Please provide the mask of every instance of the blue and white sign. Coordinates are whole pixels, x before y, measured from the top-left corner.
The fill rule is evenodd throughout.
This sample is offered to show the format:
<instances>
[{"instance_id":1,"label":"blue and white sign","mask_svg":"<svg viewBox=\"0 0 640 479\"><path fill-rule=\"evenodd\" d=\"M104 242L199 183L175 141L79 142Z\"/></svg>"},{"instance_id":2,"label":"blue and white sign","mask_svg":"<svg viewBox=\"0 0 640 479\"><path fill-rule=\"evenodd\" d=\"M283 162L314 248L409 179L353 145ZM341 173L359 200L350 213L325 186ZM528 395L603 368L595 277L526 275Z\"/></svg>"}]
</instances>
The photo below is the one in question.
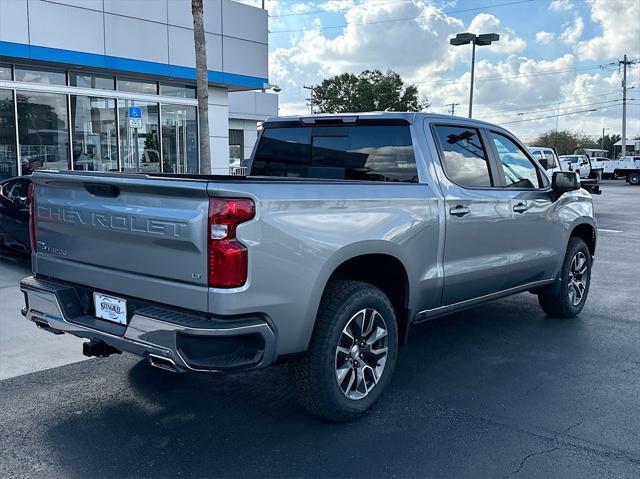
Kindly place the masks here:
<instances>
[{"instance_id":1,"label":"blue and white sign","mask_svg":"<svg viewBox=\"0 0 640 479\"><path fill-rule=\"evenodd\" d=\"M137 107L129 107L128 110L129 124L130 128L142 128L142 108L138 106Z\"/></svg>"},{"instance_id":2,"label":"blue and white sign","mask_svg":"<svg viewBox=\"0 0 640 479\"><path fill-rule=\"evenodd\" d=\"M142 119L142 107L138 106L128 107L128 114L129 118L135 118Z\"/></svg>"}]
</instances>

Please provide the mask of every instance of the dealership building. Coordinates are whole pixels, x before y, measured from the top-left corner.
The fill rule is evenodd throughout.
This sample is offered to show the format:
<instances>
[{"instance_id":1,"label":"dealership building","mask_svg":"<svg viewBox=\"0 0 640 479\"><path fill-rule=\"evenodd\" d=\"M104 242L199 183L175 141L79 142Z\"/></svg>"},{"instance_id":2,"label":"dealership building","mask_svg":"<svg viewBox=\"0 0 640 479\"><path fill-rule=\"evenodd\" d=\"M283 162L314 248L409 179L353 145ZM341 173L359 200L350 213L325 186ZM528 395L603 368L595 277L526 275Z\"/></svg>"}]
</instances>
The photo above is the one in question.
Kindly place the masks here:
<instances>
[{"instance_id":1,"label":"dealership building","mask_svg":"<svg viewBox=\"0 0 640 479\"><path fill-rule=\"evenodd\" d=\"M31 172L40 168L108 171L198 173L199 159L195 58L190 0L0 0L0 179ZM217 174L237 174L243 159L248 157L256 139L259 122L278 112L278 95L263 91L268 86L268 18L266 10L228 0L204 0L209 88L209 119L212 171Z\"/></svg>"}]
</instances>

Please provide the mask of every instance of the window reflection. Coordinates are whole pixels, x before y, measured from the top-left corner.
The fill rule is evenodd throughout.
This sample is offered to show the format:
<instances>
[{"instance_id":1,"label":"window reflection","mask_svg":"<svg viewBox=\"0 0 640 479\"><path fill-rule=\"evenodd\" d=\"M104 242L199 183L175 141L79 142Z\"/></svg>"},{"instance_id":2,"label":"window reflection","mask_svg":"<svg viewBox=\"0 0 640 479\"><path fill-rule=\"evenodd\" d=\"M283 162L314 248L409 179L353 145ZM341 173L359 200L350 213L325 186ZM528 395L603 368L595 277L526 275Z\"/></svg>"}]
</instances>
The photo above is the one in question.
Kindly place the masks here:
<instances>
[{"instance_id":1,"label":"window reflection","mask_svg":"<svg viewBox=\"0 0 640 479\"><path fill-rule=\"evenodd\" d=\"M159 125L158 116L158 104L133 100L118 100L120 141L120 152L123 171L161 172L160 159ZM141 116L139 120L130 116L130 107L140 107Z\"/></svg>"},{"instance_id":2,"label":"window reflection","mask_svg":"<svg viewBox=\"0 0 640 479\"><path fill-rule=\"evenodd\" d=\"M73 147L74 169L90 171L112 171L118 169L117 156L116 127L115 100L95 97L71 96L71 106L73 130Z\"/></svg>"},{"instance_id":3,"label":"window reflection","mask_svg":"<svg viewBox=\"0 0 640 479\"><path fill-rule=\"evenodd\" d=\"M443 165L446 175L456 184L467 187L487 187L492 186L487 155L484 149L477 130L468 128L449 126L438 126L435 128L443 155Z\"/></svg>"},{"instance_id":4,"label":"window reflection","mask_svg":"<svg viewBox=\"0 0 640 479\"><path fill-rule=\"evenodd\" d=\"M12 81L12 72L11 65L0 64L0 80Z\"/></svg>"},{"instance_id":5,"label":"window reflection","mask_svg":"<svg viewBox=\"0 0 640 479\"><path fill-rule=\"evenodd\" d=\"M83 88L87 88L109 90L114 90L115 88L114 76L110 76L90 74L83 74L75 72L69 72L69 79L70 85Z\"/></svg>"},{"instance_id":6,"label":"window reflection","mask_svg":"<svg viewBox=\"0 0 640 479\"><path fill-rule=\"evenodd\" d=\"M0 180L12 177L17 175L17 160L16 137L14 110L13 92L10 90L0 90Z\"/></svg>"},{"instance_id":7,"label":"window reflection","mask_svg":"<svg viewBox=\"0 0 640 479\"><path fill-rule=\"evenodd\" d=\"M156 82L147 81L143 81L135 79L127 78L123 78L119 77L117 80L117 90L134 93L149 94L154 94L154 95L158 93L157 86Z\"/></svg>"},{"instance_id":8,"label":"window reflection","mask_svg":"<svg viewBox=\"0 0 640 479\"><path fill-rule=\"evenodd\" d=\"M196 107L175 105L162 105L162 112L163 171L170 173L198 173L198 148L196 114Z\"/></svg>"},{"instance_id":9,"label":"window reflection","mask_svg":"<svg viewBox=\"0 0 640 479\"><path fill-rule=\"evenodd\" d=\"M67 116L67 95L61 94L17 91L18 129L23 174L27 174L38 169L47 169L62 170L70 168L69 142L69 134Z\"/></svg>"},{"instance_id":10,"label":"window reflection","mask_svg":"<svg viewBox=\"0 0 640 479\"><path fill-rule=\"evenodd\" d=\"M540 186L537 170L531 161L517 145L505 136L492 132L491 134L499 156L507 187L518 188L536 188Z\"/></svg>"},{"instance_id":11,"label":"window reflection","mask_svg":"<svg viewBox=\"0 0 640 479\"><path fill-rule=\"evenodd\" d=\"M50 70L16 67L15 70L15 80L18 81L32 83L37 83L55 85L66 85L66 71Z\"/></svg>"},{"instance_id":12,"label":"window reflection","mask_svg":"<svg viewBox=\"0 0 640 479\"><path fill-rule=\"evenodd\" d=\"M160 95L167 96L195 99L196 97L196 89L194 86L184 85L160 84Z\"/></svg>"}]
</instances>

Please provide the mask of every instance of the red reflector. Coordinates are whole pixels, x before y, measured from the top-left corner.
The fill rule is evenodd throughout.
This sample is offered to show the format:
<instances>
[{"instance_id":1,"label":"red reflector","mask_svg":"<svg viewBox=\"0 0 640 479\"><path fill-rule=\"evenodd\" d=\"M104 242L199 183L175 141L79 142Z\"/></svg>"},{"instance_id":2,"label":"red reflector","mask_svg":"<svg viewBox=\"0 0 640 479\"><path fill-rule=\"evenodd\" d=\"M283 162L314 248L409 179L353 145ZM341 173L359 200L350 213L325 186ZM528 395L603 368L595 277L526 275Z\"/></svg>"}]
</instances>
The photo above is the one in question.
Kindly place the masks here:
<instances>
[{"instance_id":1,"label":"red reflector","mask_svg":"<svg viewBox=\"0 0 640 479\"><path fill-rule=\"evenodd\" d=\"M255 207L253 201L249 199L211 198L209 206L208 243L208 283L210 287L229 288L242 286L247 281L248 265L248 255L247 248L241 242L236 239L236 226L255 217Z\"/></svg>"},{"instance_id":2,"label":"red reflector","mask_svg":"<svg viewBox=\"0 0 640 479\"><path fill-rule=\"evenodd\" d=\"M35 228L34 205L34 187L33 183L29 183L28 191L29 213L29 233L31 250L34 251L36 250L36 235Z\"/></svg>"}]
</instances>

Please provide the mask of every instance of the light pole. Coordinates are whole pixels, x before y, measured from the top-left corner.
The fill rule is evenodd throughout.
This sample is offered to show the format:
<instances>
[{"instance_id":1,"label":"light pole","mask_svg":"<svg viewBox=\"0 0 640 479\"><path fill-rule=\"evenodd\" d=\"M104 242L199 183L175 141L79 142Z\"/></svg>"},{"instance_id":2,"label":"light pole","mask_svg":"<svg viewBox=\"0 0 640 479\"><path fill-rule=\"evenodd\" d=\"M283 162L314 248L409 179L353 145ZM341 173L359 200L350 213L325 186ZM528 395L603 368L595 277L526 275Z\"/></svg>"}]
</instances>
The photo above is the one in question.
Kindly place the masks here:
<instances>
[{"instance_id":1,"label":"light pole","mask_svg":"<svg viewBox=\"0 0 640 479\"><path fill-rule=\"evenodd\" d=\"M489 45L493 42L499 41L499 34L493 33L476 35L472 33L459 33L455 37L450 39L450 44L456 46L464 45L472 42L471 80L470 87L469 114L470 119L472 116L473 95L474 85L475 55L476 44L477 46Z\"/></svg>"}]
</instances>

